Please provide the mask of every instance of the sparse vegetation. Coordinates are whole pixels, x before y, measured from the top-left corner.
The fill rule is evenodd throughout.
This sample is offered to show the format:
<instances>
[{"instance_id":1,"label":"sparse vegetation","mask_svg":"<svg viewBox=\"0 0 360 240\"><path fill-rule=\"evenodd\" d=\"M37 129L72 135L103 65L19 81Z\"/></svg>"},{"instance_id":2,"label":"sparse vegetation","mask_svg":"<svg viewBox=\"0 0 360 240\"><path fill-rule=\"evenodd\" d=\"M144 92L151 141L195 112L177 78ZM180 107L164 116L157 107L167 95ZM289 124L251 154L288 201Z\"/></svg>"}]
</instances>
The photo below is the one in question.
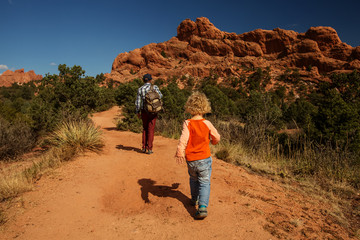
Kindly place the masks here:
<instances>
[{"instance_id":1,"label":"sparse vegetation","mask_svg":"<svg viewBox=\"0 0 360 240\"><path fill-rule=\"evenodd\" d=\"M216 157L230 163L243 166L255 172L285 179L309 179L336 196L349 196L360 189L360 74L356 71L350 74L331 75L332 82L305 86L298 72L290 69L279 77L280 83L269 89L270 69L248 69L249 73L240 77L230 77L218 85L218 76L214 73L196 83L193 78L184 76L180 77L174 76L167 80L159 79L155 82L162 91L165 112L160 114L157 121L157 133L168 137L179 138L183 121L190 116L184 113L183 107L192 89L204 92L212 104L212 113L206 116L212 121L222 136L222 141L211 149ZM85 149L96 151L102 148L101 133L87 119L88 113L106 109L116 102L122 109L122 115L117 122L117 129L141 132L142 126L134 111L134 103L138 89L143 83L139 78L115 87L99 87L104 80L102 75L95 77L84 77L84 71L78 66L70 68L60 64L58 75L47 76L36 85L30 84L21 86L15 85L9 88L2 88L0 92L0 159L13 158L31 149L46 133L51 136L47 143L57 146L48 151L30 167L19 173L2 178L0 185L0 201L13 197L31 188L31 183L48 169L59 165L62 161L71 159ZM177 86L178 81L186 85L183 90ZM0 214L0 223L4 219Z\"/></svg>"},{"instance_id":2,"label":"sparse vegetation","mask_svg":"<svg viewBox=\"0 0 360 240\"><path fill-rule=\"evenodd\" d=\"M21 155L32 149L37 143L54 144L47 151L39 156L29 158L33 163L24 168L11 170L1 169L0 174L0 202L17 196L26 191L31 190L34 182L50 169L57 167L64 161L72 160L77 154L86 150L99 151L103 146L100 132L87 117L93 111L105 110L115 103L114 90L111 84L106 87L100 87L104 80L103 73L95 77L84 77L84 71L78 66L69 68L64 65L59 65L59 75L48 75L38 82L21 85L15 84L8 88L2 87L0 91L0 161L21 161ZM0 211L0 225L6 221L6 215ZM51 138L44 138L50 134Z\"/></svg>"},{"instance_id":3,"label":"sparse vegetation","mask_svg":"<svg viewBox=\"0 0 360 240\"><path fill-rule=\"evenodd\" d=\"M195 88L204 92L211 101L213 113L209 116L220 130L223 137L220 145L216 147L215 154L218 158L237 164L249 167L255 171L266 172L284 177L313 178L323 185L339 182L350 185L356 189L360 188L359 161L359 120L359 101L353 88L358 89L359 75L356 71L349 75L332 75L333 83L325 85L319 84L316 88L298 92L300 98L294 98L294 92L288 90L284 85L279 85L268 91L264 90L268 83L270 69L258 69L245 80L230 78L221 86L216 83L218 76L212 75L203 79ZM178 137L181 131L182 121L188 117L183 114L183 106L190 92L186 89L179 89L175 83L171 83L160 88L163 93L166 112L159 117L157 131L165 136ZM280 78L296 90L301 79L297 70L289 70ZM129 108L133 109L132 102Z\"/></svg>"},{"instance_id":4,"label":"sparse vegetation","mask_svg":"<svg viewBox=\"0 0 360 240\"><path fill-rule=\"evenodd\" d=\"M94 151L100 151L103 145L101 137L101 131L93 125L93 122L81 120L74 122L65 122L59 125L59 128L53 133L49 139L50 143L55 145L45 153L33 159L33 164L30 166L19 172L1 172L0 191L0 202L6 199L18 196L21 193L30 190L32 187L32 183L40 177L45 172L52 168L59 166L62 162L71 160L80 153L87 150Z\"/></svg>"},{"instance_id":5,"label":"sparse vegetation","mask_svg":"<svg viewBox=\"0 0 360 240\"><path fill-rule=\"evenodd\" d=\"M168 58L168 57L164 50L163 51L162 49L161 54L164 58Z\"/></svg>"},{"instance_id":6,"label":"sparse vegetation","mask_svg":"<svg viewBox=\"0 0 360 240\"><path fill-rule=\"evenodd\" d=\"M95 77L84 76L85 72L80 66L74 66L70 68L63 64L59 66L59 74L47 75L41 80L35 83L33 82L22 85L14 84L10 87L2 87L0 90L0 160L12 159L32 149L39 140L48 133L53 131L60 122L69 121L76 119L86 119L89 113L107 109L115 104L114 91L113 86L109 83L107 87L100 85L104 85L104 75L100 74Z\"/></svg>"},{"instance_id":7,"label":"sparse vegetation","mask_svg":"<svg viewBox=\"0 0 360 240\"><path fill-rule=\"evenodd\" d=\"M76 122L65 122L59 125L59 129L54 132L50 138L50 142L55 145L43 154L30 160L34 163L22 170L4 170L0 171L0 202L16 197L23 193L32 189L34 183L44 174L54 168L56 168L62 164L62 162L71 160L80 153L87 150L96 151L100 151L103 145L100 130L93 125L90 121L81 120ZM0 208L0 226L8 220L5 214Z\"/></svg>"}]
</instances>

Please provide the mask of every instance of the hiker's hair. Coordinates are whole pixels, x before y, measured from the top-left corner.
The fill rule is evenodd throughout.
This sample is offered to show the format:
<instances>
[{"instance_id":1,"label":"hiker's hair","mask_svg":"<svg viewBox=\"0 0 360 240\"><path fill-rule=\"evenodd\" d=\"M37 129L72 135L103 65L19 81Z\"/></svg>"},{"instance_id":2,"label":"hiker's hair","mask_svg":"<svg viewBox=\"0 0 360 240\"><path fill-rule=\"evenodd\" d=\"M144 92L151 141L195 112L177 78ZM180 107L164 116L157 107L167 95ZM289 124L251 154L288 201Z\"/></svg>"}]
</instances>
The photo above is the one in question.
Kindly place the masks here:
<instances>
[{"instance_id":1,"label":"hiker's hair","mask_svg":"<svg viewBox=\"0 0 360 240\"><path fill-rule=\"evenodd\" d=\"M208 99L205 94L197 91L196 91L192 93L185 104L185 111L193 115L209 113L211 112L211 108L210 103Z\"/></svg>"}]
</instances>

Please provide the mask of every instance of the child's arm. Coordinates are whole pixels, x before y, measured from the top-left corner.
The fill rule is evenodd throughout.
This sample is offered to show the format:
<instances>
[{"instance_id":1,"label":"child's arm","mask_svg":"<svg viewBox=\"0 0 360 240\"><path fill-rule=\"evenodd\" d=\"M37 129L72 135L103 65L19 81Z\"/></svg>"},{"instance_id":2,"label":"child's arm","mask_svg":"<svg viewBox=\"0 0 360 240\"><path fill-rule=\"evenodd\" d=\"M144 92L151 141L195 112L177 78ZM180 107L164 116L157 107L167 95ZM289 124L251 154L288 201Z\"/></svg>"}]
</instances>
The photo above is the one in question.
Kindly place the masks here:
<instances>
[{"instance_id":1,"label":"child's arm","mask_svg":"<svg viewBox=\"0 0 360 240\"><path fill-rule=\"evenodd\" d=\"M204 121L205 123L208 127L210 131L211 142L214 146L215 145L220 141L220 135L217 130L210 121L206 120Z\"/></svg>"},{"instance_id":2,"label":"child's arm","mask_svg":"<svg viewBox=\"0 0 360 240\"><path fill-rule=\"evenodd\" d=\"M176 160L178 163L179 164L183 163L185 160L185 151L189 138L189 132L186 120L183 125L183 129L181 134L177 148L176 154L175 156Z\"/></svg>"}]
</instances>

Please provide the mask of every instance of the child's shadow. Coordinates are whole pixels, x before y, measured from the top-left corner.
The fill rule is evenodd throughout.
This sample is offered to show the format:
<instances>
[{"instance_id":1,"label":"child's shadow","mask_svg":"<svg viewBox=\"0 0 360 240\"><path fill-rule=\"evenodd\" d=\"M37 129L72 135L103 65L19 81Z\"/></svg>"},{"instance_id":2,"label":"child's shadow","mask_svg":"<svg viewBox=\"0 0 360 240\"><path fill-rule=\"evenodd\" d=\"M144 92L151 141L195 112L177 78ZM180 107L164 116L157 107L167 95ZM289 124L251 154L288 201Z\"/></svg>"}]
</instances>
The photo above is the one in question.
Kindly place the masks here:
<instances>
[{"instance_id":1,"label":"child's shadow","mask_svg":"<svg viewBox=\"0 0 360 240\"><path fill-rule=\"evenodd\" d=\"M141 187L141 196L145 203L150 203L149 197L149 193L150 193L155 196L160 197L169 197L174 198L180 201L191 216L193 216L194 215L196 210L194 206L191 206L190 202L190 198L185 195L180 191L176 190L180 184L178 183L174 183L171 187L169 186L159 185L155 185L156 181L149 179L143 179L145 178L138 180L138 182Z\"/></svg>"}]
</instances>

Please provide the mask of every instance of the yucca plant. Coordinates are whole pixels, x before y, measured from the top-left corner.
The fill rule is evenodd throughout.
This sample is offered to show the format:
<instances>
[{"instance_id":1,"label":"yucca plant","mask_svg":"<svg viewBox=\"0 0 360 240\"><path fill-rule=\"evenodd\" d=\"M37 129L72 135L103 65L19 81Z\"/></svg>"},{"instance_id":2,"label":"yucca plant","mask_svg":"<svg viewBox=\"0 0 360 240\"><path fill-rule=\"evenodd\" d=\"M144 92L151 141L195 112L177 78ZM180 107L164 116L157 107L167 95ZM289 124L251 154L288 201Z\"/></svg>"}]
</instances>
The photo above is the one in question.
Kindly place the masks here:
<instances>
[{"instance_id":1,"label":"yucca plant","mask_svg":"<svg viewBox=\"0 0 360 240\"><path fill-rule=\"evenodd\" d=\"M82 152L88 150L98 152L104 146L102 136L102 132L99 127L97 127L89 120L72 120L63 122L57 126L57 130L52 133L49 139L50 143L60 148L67 149L71 149L77 152Z\"/></svg>"}]
</instances>

